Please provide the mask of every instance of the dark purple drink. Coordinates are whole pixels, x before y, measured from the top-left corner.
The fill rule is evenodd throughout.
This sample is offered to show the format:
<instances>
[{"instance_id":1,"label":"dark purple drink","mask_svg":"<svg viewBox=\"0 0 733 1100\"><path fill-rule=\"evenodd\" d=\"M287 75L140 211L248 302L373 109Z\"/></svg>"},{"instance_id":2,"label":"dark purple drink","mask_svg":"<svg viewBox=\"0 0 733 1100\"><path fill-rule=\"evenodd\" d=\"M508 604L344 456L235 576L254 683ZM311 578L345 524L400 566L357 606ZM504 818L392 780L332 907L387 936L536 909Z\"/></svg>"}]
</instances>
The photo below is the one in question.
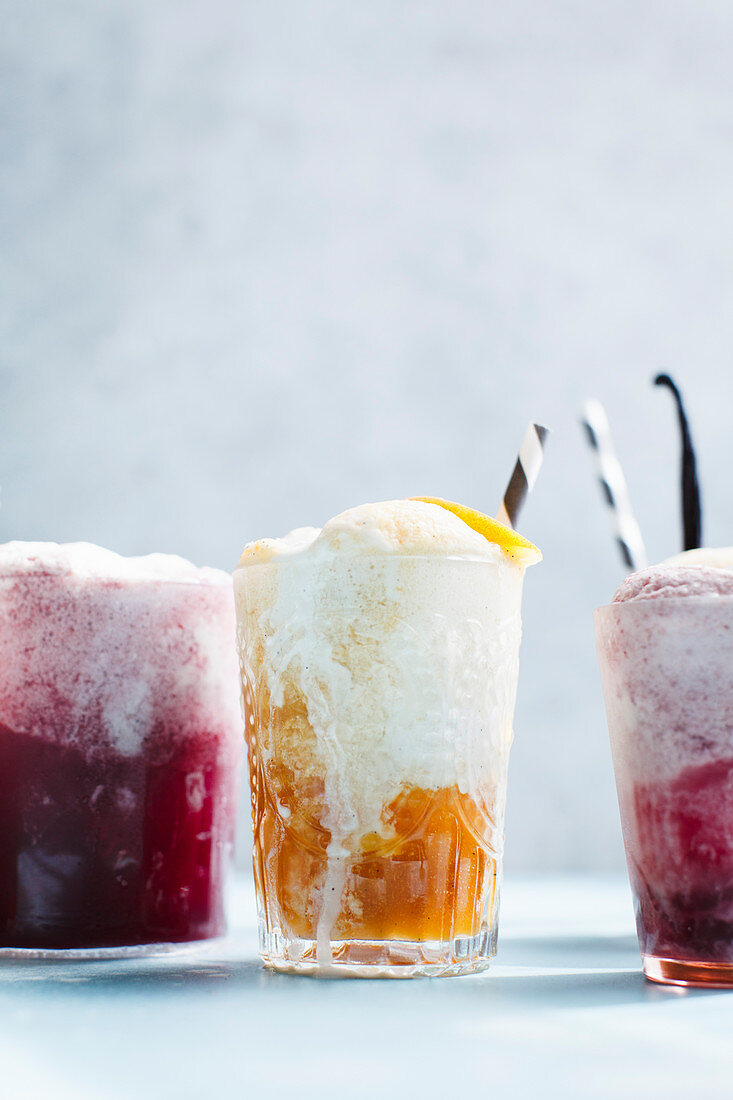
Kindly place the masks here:
<instances>
[{"instance_id":1,"label":"dark purple drink","mask_svg":"<svg viewBox=\"0 0 733 1100\"><path fill-rule=\"evenodd\" d=\"M685 564L703 559L701 551L672 563L634 575L620 587L613 604L596 612L596 633L613 754L623 832L645 973L652 979L677 983L733 984L733 570Z\"/></svg>"},{"instance_id":2,"label":"dark purple drink","mask_svg":"<svg viewBox=\"0 0 733 1100\"><path fill-rule=\"evenodd\" d=\"M224 932L223 881L233 839L241 729L234 643L233 597L228 576L213 570L198 570L179 559L160 555L128 560L95 547L12 543L0 548L0 948L77 949L116 948L204 939Z\"/></svg>"}]
</instances>

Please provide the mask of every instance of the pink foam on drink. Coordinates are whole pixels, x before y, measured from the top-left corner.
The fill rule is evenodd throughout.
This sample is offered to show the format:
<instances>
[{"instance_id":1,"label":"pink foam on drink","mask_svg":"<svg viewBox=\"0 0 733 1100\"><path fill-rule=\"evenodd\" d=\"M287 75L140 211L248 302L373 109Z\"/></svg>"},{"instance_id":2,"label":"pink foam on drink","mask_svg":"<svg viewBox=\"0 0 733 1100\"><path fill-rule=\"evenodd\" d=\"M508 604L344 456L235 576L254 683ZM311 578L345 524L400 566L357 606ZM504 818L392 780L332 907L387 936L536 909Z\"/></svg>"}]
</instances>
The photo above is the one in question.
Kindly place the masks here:
<instances>
[{"instance_id":1,"label":"pink foam on drink","mask_svg":"<svg viewBox=\"0 0 733 1100\"><path fill-rule=\"evenodd\" d=\"M241 726L235 657L233 596L229 576L214 570L199 570L183 560L160 555L130 560L92 546L12 543L0 548L0 946L95 947L203 938L223 931L222 884L233 833Z\"/></svg>"},{"instance_id":2,"label":"pink foam on drink","mask_svg":"<svg viewBox=\"0 0 733 1100\"><path fill-rule=\"evenodd\" d=\"M0 624L0 720L14 730L95 754L106 747L131 756L143 747L161 749L199 733L202 729L217 730L230 723L238 705L232 690L235 675L233 602L229 577L213 569L200 570L179 558L157 555L132 560L86 544L66 546L12 543L0 547L0 578L3 612Z\"/></svg>"},{"instance_id":3,"label":"pink foam on drink","mask_svg":"<svg viewBox=\"0 0 733 1100\"><path fill-rule=\"evenodd\" d=\"M683 598L693 596L718 596L733 595L733 570L700 566L683 566L661 565L631 574L619 587L613 598L614 604L640 600L675 598Z\"/></svg>"}]
</instances>

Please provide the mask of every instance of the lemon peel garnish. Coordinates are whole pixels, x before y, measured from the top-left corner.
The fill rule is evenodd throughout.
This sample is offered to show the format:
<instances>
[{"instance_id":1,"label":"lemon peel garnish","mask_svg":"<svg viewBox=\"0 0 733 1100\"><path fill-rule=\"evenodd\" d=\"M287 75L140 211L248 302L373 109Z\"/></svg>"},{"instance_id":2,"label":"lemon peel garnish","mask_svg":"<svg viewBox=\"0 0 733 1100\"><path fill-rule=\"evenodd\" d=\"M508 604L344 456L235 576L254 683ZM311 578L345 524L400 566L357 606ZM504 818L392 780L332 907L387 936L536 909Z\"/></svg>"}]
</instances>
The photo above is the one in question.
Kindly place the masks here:
<instances>
[{"instance_id":1,"label":"lemon peel garnish","mask_svg":"<svg viewBox=\"0 0 733 1100\"><path fill-rule=\"evenodd\" d=\"M499 546L506 555L517 564L527 567L542 560L542 553L535 545L512 529L502 524L493 518L471 508L439 498L423 497L411 497L412 500L439 506L457 516L472 529L483 536L489 541Z\"/></svg>"}]
</instances>

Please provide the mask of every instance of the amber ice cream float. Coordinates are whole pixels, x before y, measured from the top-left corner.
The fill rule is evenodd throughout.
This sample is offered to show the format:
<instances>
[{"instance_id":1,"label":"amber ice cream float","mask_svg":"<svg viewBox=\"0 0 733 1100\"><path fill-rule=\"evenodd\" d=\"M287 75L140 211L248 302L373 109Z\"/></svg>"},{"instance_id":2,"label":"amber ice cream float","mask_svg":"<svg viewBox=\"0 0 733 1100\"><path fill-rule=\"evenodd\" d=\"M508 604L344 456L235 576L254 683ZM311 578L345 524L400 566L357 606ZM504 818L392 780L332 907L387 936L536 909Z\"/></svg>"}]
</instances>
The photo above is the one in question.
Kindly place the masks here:
<instances>
[{"instance_id":1,"label":"amber ice cream float","mask_svg":"<svg viewBox=\"0 0 733 1100\"><path fill-rule=\"evenodd\" d=\"M496 946L506 780L518 670L521 593L525 568L541 557L535 547L513 531L471 510L432 499L411 499L360 506L335 517L322 529L302 528L281 539L255 541L245 548L234 578L254 824L254 868L259 910L260 950L266 965L281 970L364 976L457 974L486 968Z\"/></svg>"}]
</instances>

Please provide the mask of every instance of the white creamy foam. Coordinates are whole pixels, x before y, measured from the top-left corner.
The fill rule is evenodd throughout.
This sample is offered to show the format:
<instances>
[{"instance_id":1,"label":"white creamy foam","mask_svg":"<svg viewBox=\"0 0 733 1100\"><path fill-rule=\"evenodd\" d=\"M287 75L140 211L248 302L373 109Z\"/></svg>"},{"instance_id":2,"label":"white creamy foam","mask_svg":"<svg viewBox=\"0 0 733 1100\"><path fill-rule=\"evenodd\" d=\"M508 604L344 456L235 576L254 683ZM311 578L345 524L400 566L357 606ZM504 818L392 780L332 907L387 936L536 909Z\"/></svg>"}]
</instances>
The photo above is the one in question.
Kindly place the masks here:
<instances>
[{"instance_id":1,"label":"white creamy foam","mask_svg":"<svg viewBox=\"0 0 733 1100\"><path fill-rule=\"evenodd\" d=\"M352 509L327 523L319 534L311 528L282 540L263 540L246 548L235 576L240 645L246 677L256 696L269 699L270 714L260 713L263 729L256 748L261 757L325 781L326 827L330 830L329 865L318 929L319 961L325 951L343 883L343 862L366 833L390 834L383 812L406 788L437 790L454 786L474 797L481 791L494 808L493 843L500 853L505 782L517 678L523 568L457 517L439 506L413 501L394 501ZM315 743L289 743L278 730L277 709L293 705L293 698L303 701Z\"/></svg>"},{"instance_id":2,"label":"white creamy foam","mask_svg":"<svg viewBox=\"0 0 733 1100\"><path fill-rule=\"evenodd\" d=\"M90 755L111 750L128 757L141 752L164 757L178 741L194 737L237 738L240 727L234 642L234 611L231 579L223 571L197 568L180 558L161 554L129 559L89 544L60 545L15 542L0 547L0 722L18 736L31 736Z\"/></svg>"},{"instance_id":3,"label":"white creamy foam","mask_svg":"<svg viewBox=\"0 0 733 1100\"><path fill-rule=\"evenodd\" d=\"M700 766L733 756L733 673L733 594L697 599L642 598L610 605L596 611L596 635L608 718L617 772L648 782L670 779L686 768Z\"/></svg>"},{"instance_id":4,"label":"white creamy foam","mask_svg":"<svg viewBox=\"0 0 733 1100\"><path fill-rule=\"evenodd\" d=\"M701 565L661 565L632 574L623 581L614 596L613 604L634 603L696 597L717 598L733 596L733 570Z\"/></svg>"},{"instance_id":5,"label":"white creamy foam","mask_svg":"<svg viewBox=\"0 0 733 1100\"><path fill-rule=\"evenodd\" d=\"M178 556L158 553L137 557L125 557L94 544L84 543L59 544L50 542L34 542L12 541L0 545L0 577L27 574L70 574L82 579L100 579L142 581L166 581L209 584L230 584L230 577L223 571L206 567L200 568Z\"/></svg>"},{"instance_id":6,"label":"white creamy foam","mask_svg":"<svg viewBox=\"0 0 733 1100\"><path fill-rule=\"evenodd\" d=\"M668 780L686 768L711 763L732 753L730 714L733 702L733 548L712 549L703 548L685 552L626 578L615 593L612 605L596 611L596 635L617 773L626 785L634 777L647 781Z\"/></svg>"},{"instance_id":7,"label":"white creamy foam","mask_svg":"<svg viewBox=\"0 0 733 1100\"><path fill-rule=\"evenodd\" d=\"M338 833L379 832L382 809L406 785L435 789L453 784L468 792L474 778L471 767L480 753L484 772L511 738L511 711L519 635L520 571L498 557L491 563L380 560L378 564L344 563L331 557L278 567L276 578L247 575L252 599L269 589L258 618L265 651L264 671L273 705L283 706L287 687L295 681L307 704L308 718L319 739L322 759L340 792L328 805L343 807Z\"/></svg>"},{"instance_id":8,"label":"white creamy foam","mask_svg":"<svg viewBox=\"0 0 733 1100\"><path fill-rule=\"evenodd\" d=\"M395 500L354 507L334 517L321 530L310 527L296 529L282 539L263 539L246 545L240 561L240 566L259 561L281 560L309 551L373 553L457 555L485 559L495 559L498 548L457 516L441 506L414 500Z\"/></svg>"},{"instance_id":9,"label":"white creamy foam","mask_svg":"<svg viewBox=\"0 0 733 1100\"><path fill-rule=\"evenodd\" d=\"M662 567L667 566L699 566L733 570L733 547L726 547L722 548L698 548L683 552L667 559L662 563Z\"/></svg>"}]
</instances>

